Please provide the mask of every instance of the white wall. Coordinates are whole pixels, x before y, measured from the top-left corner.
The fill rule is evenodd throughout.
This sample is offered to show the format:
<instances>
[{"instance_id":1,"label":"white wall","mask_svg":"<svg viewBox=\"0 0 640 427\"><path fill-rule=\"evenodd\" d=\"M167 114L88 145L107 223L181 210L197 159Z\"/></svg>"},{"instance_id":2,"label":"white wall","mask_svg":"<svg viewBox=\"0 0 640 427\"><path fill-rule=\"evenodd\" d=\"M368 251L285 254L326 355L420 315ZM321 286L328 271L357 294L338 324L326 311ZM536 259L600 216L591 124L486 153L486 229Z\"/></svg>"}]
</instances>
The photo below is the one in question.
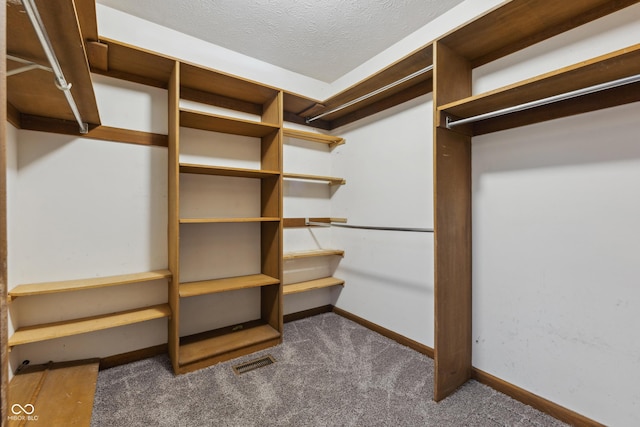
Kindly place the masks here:
<instances>
[{"instance_id":1,"label":"white wall","mask_svg":"<svg viewBox=\"0 0 640 427\"><path fill-rule=\"evenodd\" d=\"M346 138L346 144L335 149L333 175L345 177L348 184L333 196L332 217L346 217L351 225L433 228L432 131L432 95L425 95L414 100L339 129L335 132ZM433 347L433 233L344 229L334 229L334 242L346 251L344 259L340 262L336 275L347 281L337 300L338 307L426 345Z\"/></svg>"},{"instance_id":2,"label":"white wall","mask_svg":"<svg viewBox=\"0 0 640 427\"><path fill-rule=\"evenodd\" d=\"M614 426L638 425L640 421L640 345L635 338L640 316L640 258L640 191L639 103L628 105L473 138L473 365L478 368L602 423ZM535 46L476 71L476 92L500 86L640 42L640 4Z\"/></svg>"},{"instance_id":3,"label":"white wall","mask_svg":"<svg viewBox=\"0 0 640 427\"><path fill-rule=\"evenodd\" d=\"M10 197L11 214L9 220L10 252L10 280L12 287L17 284L108 276L167 268L167 148L124 144L22 130L14 132L17 141L15 163L9 165L9 179L13 182ZM167 301L167 280L160 280L140 284L16 299L9 307L13 325L26 326L162 303ZM16 347L12 353L12 371L24 358L36 363L112 355L165 343L167 338L167 319L161 319L125 327ZM97 76L96 81L96 95L101 109L103 124L155 132L166 132L166 91Z\"/></svg>"},{"instance_id":4,"label":"white wall","mask_svg":"<svg viewBox=\"0 0 640 427\"><path fill-rule=\"evenodd\" d=\"M18 191L17 184L18 162L18 131L11 123L7 122L6 133L6 165L7 169L6 178L7 204L7 235L8 255L7 260L8 286L8 290L12 289L15 285L14 272L14 260L11 250L16 243L15 234L11 228L12 225L18 216L17 207L17 197ZM14 351L9 354L9 362L10 366L15 366L18 362L18 356ZM15 332L14 324L9 315L8 320L8 336L10 336ZM9 368L9 381L13 375L13 370Z\"/></svg>"}]
</instances>

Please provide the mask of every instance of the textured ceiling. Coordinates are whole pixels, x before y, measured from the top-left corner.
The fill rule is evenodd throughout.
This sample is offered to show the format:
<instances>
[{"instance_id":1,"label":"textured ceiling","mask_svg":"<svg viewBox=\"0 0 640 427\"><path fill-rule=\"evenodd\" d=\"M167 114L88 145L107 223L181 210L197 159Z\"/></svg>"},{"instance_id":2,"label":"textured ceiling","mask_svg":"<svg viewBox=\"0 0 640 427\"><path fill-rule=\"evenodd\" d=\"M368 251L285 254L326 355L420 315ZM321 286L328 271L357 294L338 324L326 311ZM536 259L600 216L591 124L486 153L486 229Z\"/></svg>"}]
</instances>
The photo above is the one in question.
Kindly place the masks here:
<instances>
[{"instance_id":1,"label":"textured ceiling","mask_svg":"<svg viewBox=\"0 0 640 427\"><path fill-rule=\"evenodd\" d=\"M326 82L332 82L405 37L464 0L134 0L97 0L99 3L161 25L269 63Z\"/></svg>"}]
</instances>

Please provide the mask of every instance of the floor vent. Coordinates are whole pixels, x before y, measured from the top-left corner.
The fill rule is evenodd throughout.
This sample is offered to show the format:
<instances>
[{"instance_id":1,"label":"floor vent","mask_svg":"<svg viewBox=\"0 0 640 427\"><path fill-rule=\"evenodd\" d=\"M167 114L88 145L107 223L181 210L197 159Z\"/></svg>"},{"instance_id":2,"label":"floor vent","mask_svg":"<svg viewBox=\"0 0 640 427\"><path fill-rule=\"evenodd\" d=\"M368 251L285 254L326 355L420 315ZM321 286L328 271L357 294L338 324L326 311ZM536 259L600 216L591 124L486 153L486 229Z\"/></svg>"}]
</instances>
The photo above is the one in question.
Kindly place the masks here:
<instances>
[{"instance_id":1,"label":"floor vent","mask_svg":"<svg viewBox=\"0 0 640 427\"><path fill-rule=\"evenodd\" d=\"M270 355L268 355L263 357L246 362L232 367L233 371L238 375L275 363L277 361Z\"/></svg>"}]
</instances>

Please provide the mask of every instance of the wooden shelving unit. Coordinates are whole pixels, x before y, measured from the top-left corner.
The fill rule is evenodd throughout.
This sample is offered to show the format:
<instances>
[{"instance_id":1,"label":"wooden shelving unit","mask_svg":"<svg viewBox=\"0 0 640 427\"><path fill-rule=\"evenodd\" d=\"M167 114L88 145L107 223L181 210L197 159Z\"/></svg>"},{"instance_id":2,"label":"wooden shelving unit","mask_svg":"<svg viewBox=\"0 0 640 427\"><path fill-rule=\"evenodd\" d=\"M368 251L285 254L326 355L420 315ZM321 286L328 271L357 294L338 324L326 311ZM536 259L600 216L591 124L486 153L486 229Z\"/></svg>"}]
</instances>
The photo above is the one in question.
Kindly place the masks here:
<instances>
[{"instance_id":1,"label":"wooden shelving unit","mask_svg":"<svg viewBox=\"0 0 640 427\"><path fill-rule=\"evenodd\" d=\"M338 286L343 286L345 283L345 281L334 277L326 277L324 278L316 279L308 281L301 282L290 284L285 285L283 289L283 294L288 295L296 293L310 291L329 287Z\"/></svg>"},{"instance_id":2,"label":"wooden shelving unit","mask_svg":"<svg viewBox=\"0 0 640 427\"><path fill-rule=\"evenodd\" d=\"M168 304L162 304L153 306L141 308L114 313L64 321L18 328L9 340L9 347L30 343L69 336L112 328L147 321L171 316L171 311Z\"/></svg>"},{"instance_id":3,"label":"wooden shelving unit","mask_svg":"<svg viewBox=\"0 0 640 427\"><path fill-rule=\"evenodd\" d=\"M169 350L175 373L183 373L280 343L282 331L282 179L282 92L254 83L176 60L169 85L170 112L169 129L169 264L175 279L171 288L169 298L173 313L169 330ZM181 244L188 244L180 237L186 227L199 227L204 224L251 224L259 224L260 273L236 277L222 277L186 282L181 279ZM180 193L187 190L180 177L185 174L233 177L260 181L260 216L235 217L209 216L195 218L186 216L180 212ZM184 299L250 288L260 288L260 319L249 319L240 325L209 331L186 337L180 337L181 303ZM180 127L199 129L204 131L258 138L260 142L260 167L253 169L180 162ZM180 108L180 99L188 99L237 111L248 112L260 116L260 121L247 120ZM221 143L212 138L210 144Z\"/></svg>"},{"instance_id":4,"label":"wooden shelving unit","mask_svg":"<svg viewBox=\"0 0 640 427\"><path fill-rule=\"evenodd\" d=\"M638 45L482 94L472 95L472 69L498 59L556 35L636 3L637 0L610 1L606 0L587 0L560 4L550 0L513 0L499 6L474 20L452 31L434 42L433 53L434 60L433 87L435 126L434 140L435 252L435 372L434 399L438 401L448 396L471 377L472 318L471 313L471 264L471 152L472 136L493 132L640 100L640 84L635 84L493 118L448 128L447 119L465 118L540 99L638 73Z\"/></svg>"}]
</instances>

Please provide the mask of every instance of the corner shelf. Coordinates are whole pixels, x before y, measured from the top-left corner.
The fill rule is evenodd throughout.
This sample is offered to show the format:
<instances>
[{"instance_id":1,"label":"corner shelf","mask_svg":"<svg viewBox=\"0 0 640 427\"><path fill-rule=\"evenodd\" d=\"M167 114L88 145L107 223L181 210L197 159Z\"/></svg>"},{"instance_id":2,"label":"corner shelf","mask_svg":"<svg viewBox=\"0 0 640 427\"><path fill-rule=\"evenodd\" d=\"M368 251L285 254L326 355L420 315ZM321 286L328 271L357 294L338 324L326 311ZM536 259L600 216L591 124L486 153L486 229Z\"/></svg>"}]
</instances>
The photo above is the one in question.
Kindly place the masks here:
<instances>
[{"instance_id":1,"label":"corner shelf","mask_svg":"<svg viewBox=\"0 0 640 427\"><path fill-rule=\"evenodd\" d=\"M283 295L288 295L296 293L304 292L324 288L335 286L342 286L346 283L344 280L333 277L326 277L307 281L284 285L283 288Z\"/></svg>"},{"instance_id":2,"label":"corner shelf","mask_svg":"<svg viewBox=\"0 0 640 427\"><path fill-rule=\"evenodd\" d=\"M104 277L96 277L84 279L26 284L19 285L13 288L9 293L9 297L13 299L21 297L63 292L75 291L128 284L143 282L161 279L170 279L172 276L170 270L157 270L146 272Z\"/></svg>"},{"instance_id":3,"label":"corner shelf","mask_svg":"<svg viewBox=\"0 0 640 427\"><path fill-rule=\"evenodd\" d=\"M325 176L312 175L293 173L284 173L283 176L286 179L306 180L315 181L322 181L327 182L331 185L342 185L346 184L346 180L342 178Z\"/></svg>"},{"instance_id":4,"label":"corner shelf","mask_svg":"<svg viewBox=\"0 0 640 427\"><path fill-rule=\"evenodd\" d=\"M329 135L316 133L305 131L293 129L284 128L283 131L284 136L314 142L326 144L331 148L345 143L344 138L336 136Z\"/></svg>"},{"instance_id":5,"label":"corner shelf","mask_svg":"<svg viewBox=\"0 0 640 427\"><path fill-rule=\"evenodd\" d=\"M640 59L640 43L632 46L507 86L485 93L461 99L438 107L439 127L445 126L444 116L451 116L457 119L471 117L557 95L638 74ZM640 84L636 83L569 100L554 103L515 113L460 126L460 132L477 135L508 129L551 119L610 107L640 100Z\"/></svg>"},{"instance_id":6,"label":"corner shelf","mask_svg":"<svg viewBox=\"0 0 640 427\"><path fill-rule=\"evenodd\" d=\"M227 278L216 279L183 283L179 284L179 294L181 298L196 296L214 293L231 291L272 285L276 285L280 283L279 279L274 278L263 274L250 275Z\"/></svg>"},{"instance_id":7,"label":"corner shelf","mask_svg":"<svg viewBox=\"0 0 640 427\"><path fill-rule=\"evenodd\" d=\"M344 256L344 250L332 249L322 249L318 250L302 251L285 253L283 256L283 260L292 260L304 258L315 257L330 256L335 255L340 256Z\"/></svg>"},{"instance_id":8,"label":"corner shelf","mask_svg":"<svg viewBox=\"0 0 640 427\"><path fill-rule=\"evenodd\" d=\"M8 343L9 347L85 333L92 332L127 325L171 316L171 309L167 303L148 307L129 310L120 312L64 321L18 328L10 338Z\"/></svg>"}]
</instances>

